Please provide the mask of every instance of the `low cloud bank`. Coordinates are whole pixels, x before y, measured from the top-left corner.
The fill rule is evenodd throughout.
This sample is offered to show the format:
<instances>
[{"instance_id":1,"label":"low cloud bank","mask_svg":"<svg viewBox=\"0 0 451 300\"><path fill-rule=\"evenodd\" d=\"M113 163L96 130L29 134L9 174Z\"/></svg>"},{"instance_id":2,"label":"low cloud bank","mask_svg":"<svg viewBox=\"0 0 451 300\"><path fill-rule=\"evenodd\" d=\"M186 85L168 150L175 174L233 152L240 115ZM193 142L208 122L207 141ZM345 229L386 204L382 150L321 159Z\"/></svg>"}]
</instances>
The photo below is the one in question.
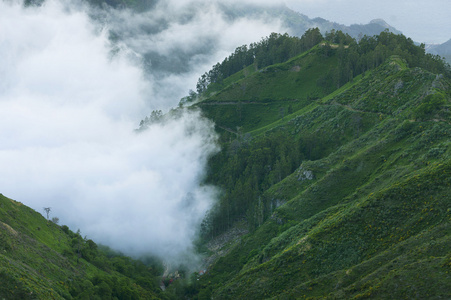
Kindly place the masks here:
<instances>
[{"instance_id":1,"label":"low cloud bank","mask_svg":"<svg viewBox=\"0 0 451 300\"><path fill-rule=\"evenodd\" d=\"M151 126L146 131L136 132L139 122L156 109L167 111L194 87L200 75L227 56L238 46L257 41L275 31L282 31L279 23L259 13L251 17L230 14L230 5L237 5L238 1L157 1L150 10L138 13L131 10L95 9L69 1L48 0L42 6L24 8L19 1L0 0L0 131L0 192L43 213L43 207L51 207L51 217L57 217L73 230L80 229L83 235L131 255L153 254L174 262L185 260L192 252L192 244L205 213L212 207L217 191L214 187L201 185L208 158L218 150L213 124L195 111L185 111L179 116Z\"/></svg>"},{"instance_id":2,"label":"low cloud bank","mask_svg":"<svg viewBox=\"0 0 451 300\"><path fill-rule=\"evenodd\" d=\"M55 1L49 1L43 7L25 9L17 3L0 1L0 151L0 192L43 213L43 207L51 207L51 217L58 217L61 224L67 224L73 230L80 229L83 235L132 255L152 253L171 261L190 253L199 223L216 198L216 188L201 185L208 157L218 151L212 123L197 112L183 112L180 116L152 126L139 133L134 130L141 119L150 114L152 106L148 98L155 94L155 83L147 79L139 63L130 60L127 51L112 54L106 31L100 31L92 23L84 11L66 7Z\"/></svg>"},{"instance_id":3,"label":"low cloud bank","mask_svg":"<svg viewBox=\"0 0 451 300\"><path fill-rule=\"evenodd\" d=\"M179 100L188 94L189 89L195 89L198 78L215 64L228 56L239 46L256 42L273 32L286 32L279 21L268 15L262 5L270 5L266 3L254 3L257 1L235 1L187 0L183 1L172 0L168 1L157 1L149 10L142 12L136 12L132 10L120 10L110 9L97 11L96 19L101 20L115 36L119 37L116 44L119 48L124 46L131 50L143 61L147 77L155 84L155 89L152 95L152 105L159 108L176 106Z\"/></svg>"}]
</instances>

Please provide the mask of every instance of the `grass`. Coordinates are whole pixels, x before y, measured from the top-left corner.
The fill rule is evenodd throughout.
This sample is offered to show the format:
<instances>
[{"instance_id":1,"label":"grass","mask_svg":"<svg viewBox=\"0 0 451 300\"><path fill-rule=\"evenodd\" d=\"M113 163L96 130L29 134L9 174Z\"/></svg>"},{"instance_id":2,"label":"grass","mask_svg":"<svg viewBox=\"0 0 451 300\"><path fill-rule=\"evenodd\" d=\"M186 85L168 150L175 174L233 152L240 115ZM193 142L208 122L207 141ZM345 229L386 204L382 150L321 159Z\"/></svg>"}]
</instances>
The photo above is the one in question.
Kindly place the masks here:
<instances>
[{"instance_id":1,"label":"grass","mask_svg":"<svg viewBox=\"0 0 451 300\"><path fill-rule=\"evenodd\" d=\"M204 100L202 103L239 101L246 102L261 102L265 103L277 100L285 100L315 98L319 98L325 95L324 89L317 85L317 81L332 68L336 66L337 62L336 57L324 57L319 54L316 48L308 52L294 58L284 63L273 65L258 71L248 72L249 76L244 76L244 73L253 68L252 66L231 76L231 77L224 81L224 89L212 91L211 96Z\"/></svg>"},{"instance_id":2,"label":"grass","mask_svg":"<svg viewBox=\"0 0 451 300\"><path fill-rule=\"evenodd\" d=\"M171 297L166 295L156 296L159 289L156 285L144 288L135 282L136 278L132 278L120 271L120 267L132 269L138 277L138 272L144 272L150 281L155 274L144 270L141 266L129 258L118 255L113 260L108 259L103 252L96 250L96 245L92 241L83 239L80 235L72 232L66 227L58 225L45 219L42 215L19 202L10 199L0 194L0 277L2 284L0 284L0 299L82 299L86 296L93 297L100 296L105 297L109 293L120 297L125 289L129 295L140 295L145 299Z\"/></svg>"},{"instance_id":3,"label":"grass","mask_svg":"<svg viewBox=\"0 0 451 300\"><path fill-rule=\"evenodd\" d=\"M206 116L214 120L218 127L234 131L239 127L242 132L252 132L252 135L257 135L282 124L290 119L316 107L316 100L326 96L326 90L334 88L318 86L318 80L336 66L337 60L335 56L325 57L320 54L317 47L314 48L284 63L278 64L256 71L254 66L250 66L224 80L223 85L213 84L206 93L209 97L195 105L200 107Z\"/></svg>"}]
</instances>

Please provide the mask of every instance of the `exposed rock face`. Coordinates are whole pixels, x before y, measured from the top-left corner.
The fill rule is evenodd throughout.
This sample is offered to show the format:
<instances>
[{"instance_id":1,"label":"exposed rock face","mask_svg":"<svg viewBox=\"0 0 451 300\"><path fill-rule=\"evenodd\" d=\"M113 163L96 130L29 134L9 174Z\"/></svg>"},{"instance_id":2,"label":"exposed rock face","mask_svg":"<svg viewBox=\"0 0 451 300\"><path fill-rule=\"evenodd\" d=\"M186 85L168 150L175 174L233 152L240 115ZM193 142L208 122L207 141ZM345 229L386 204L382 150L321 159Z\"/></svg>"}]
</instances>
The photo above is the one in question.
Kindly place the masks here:
<instances>
[{"instance_id":1,"label":"exposed rock face","mask_svg":"<svg viewBox=\"0 0 451 300\"><path fill-rule=\"evenodd\" d=\"M314 179L314 175L312 171L303 169L301 166L298 172L298 176L297 177L298 181L312 180Z\"/></svg>"},{"instance_id":2,"label":"exposed rock face","mask_svg":"<svg viewBox=\"0 0 451 300\"><path fill-rule=\"evenodd\" d=\"M241 241L241 237L249 232L246 225L244 221L241 221L224 233L208 242L207 248L214 253L204 259L203 265L206 269L218 259L223 256L230 252L233 248L235 246Z\"/></svg>"}]
</instances>

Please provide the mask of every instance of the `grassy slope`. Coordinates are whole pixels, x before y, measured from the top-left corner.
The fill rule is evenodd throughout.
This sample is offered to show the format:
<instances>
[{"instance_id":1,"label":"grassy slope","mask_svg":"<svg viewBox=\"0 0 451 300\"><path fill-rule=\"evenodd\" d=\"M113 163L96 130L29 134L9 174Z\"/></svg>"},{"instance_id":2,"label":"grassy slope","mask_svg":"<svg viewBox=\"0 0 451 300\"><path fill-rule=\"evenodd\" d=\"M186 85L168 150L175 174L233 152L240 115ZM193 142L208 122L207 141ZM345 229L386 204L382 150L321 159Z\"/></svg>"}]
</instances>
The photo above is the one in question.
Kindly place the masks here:
<instances>
[{"instance_id":1,"label":"grassy slope","mask_svg":"<svg viewBox=\"0 0 451 300\"><path fill-rule=\"evenodd\" d=\"M101 269L74 254L72 243L74 234L65 233L62 227L46 220L42 215L20 203L0 195L0 298L9 299L72 299L75 289L79 299L94 297L94 293L107 295L113 292L102 284L103 279L108 280L118 280L115 285L128 284L133 289L129 290L129 299L134 299L138 296L142 298L158 298L162 296L138 286L124 275L113 270L110 266ZM80 290L88 293L80 295ZM101 293L102 287L107 290Z\"/></svg>"},{"instance_id":2,"label":"grassy slope","mask_svg":"<svg viewBox=\"0 0 451 300\"><path fill-rule=\"evenodd\" d=\"M259 129L309 105L315 99L326 96L325 90L317 85L317 81L326 73L337 64L336 57L326 57L319 54L319 48L315 47L285 63L271 66L259 71L254 71L255 67L251 66L225 79L222 86L214 85L207 91L209 97L198 104L207 116L215 121L217 126L235 131L237 127L241 127L245 131L249 131Z\"/></svg>"},{"instance_id":3,"label":"grassy slope","mask_svg":"<svg viewBox=\"0 0 451 300\"><path fill-rule=\"evenodd\" d=\"M401 59L393 57L387 63L328 96L309 103L309 109L302 109L272 124L270 118L266 118L266 129L283 131L294 137L302 132L310 132L318 136L340 137L338 142L330 147L330 154L316 161L306 161L292 174L265 192L267 197L286 203L278 208L267 221L226 256L220 259L202 279L204 286L213 288L214 298L287 298L320 297L341 298L378 297L413 298L449 297L451 288L450 224L451 164L450 142L451 130L449 110L450 102L450 85L447 80L419 69L409 69ZM314 174L314 180L299 179L306 169ZM444 101L434 104L429 94L443 96ZM243 127L249 131L256 128L246 124L248 119L242 118ZM255 135L265 133L263 128L251 132ZM288 76L276 75L275 82Z\"/></svg>"},{"instance_id":4,"label":"grassy slope","mask_svg":"<svg viewBox=\"0 0 451 300\"><path fill-rule=\"evenodd\" d=\"M56 224L46 221L41 215L18 202L9 199L0 195L0 210L1 214L0 231L1 247L0 258L0 274L3 283L0 292L3 297L29 298L33 299L37 294L41 298L60 298L60 295L64 295L67 291L61 278L69 278L82 271L74 267L60 254L64 248L68 248L68 240Z\"/></svg>"}]
</instances>

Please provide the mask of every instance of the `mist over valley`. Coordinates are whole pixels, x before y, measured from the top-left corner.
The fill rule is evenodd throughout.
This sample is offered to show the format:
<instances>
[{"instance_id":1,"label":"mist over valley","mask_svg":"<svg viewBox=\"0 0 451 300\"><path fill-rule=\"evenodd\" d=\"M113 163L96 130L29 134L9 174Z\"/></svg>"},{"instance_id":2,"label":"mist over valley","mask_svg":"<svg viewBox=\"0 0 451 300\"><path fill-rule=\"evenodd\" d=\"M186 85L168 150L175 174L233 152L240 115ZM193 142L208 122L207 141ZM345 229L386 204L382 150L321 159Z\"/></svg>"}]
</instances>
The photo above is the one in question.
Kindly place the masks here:
<instances>
[{"instance_id":1,"label":"mist over valley","mask_svg":"<svg viewBox=\"0 0 451 300\"><path fill-rule=\"evenodd\" d=\"M395 4L390 16L365 0L357 7L354 0L288 1L123 0L43 1L0 0L0 221L0 299L281 299L309 297L313 299L449 297L451 230L450 200L451 68L447 62L450 32L441 13L450 3L437 0L426 9L424 1L414 0L409 8ZM420 7L444 27L440 33L429 19L422 30L406 21L405 13L417 19ZM334 9L342 14L332 19ZM322 5L325 15L317 15Z\"/></svg>"}]
</instances>

